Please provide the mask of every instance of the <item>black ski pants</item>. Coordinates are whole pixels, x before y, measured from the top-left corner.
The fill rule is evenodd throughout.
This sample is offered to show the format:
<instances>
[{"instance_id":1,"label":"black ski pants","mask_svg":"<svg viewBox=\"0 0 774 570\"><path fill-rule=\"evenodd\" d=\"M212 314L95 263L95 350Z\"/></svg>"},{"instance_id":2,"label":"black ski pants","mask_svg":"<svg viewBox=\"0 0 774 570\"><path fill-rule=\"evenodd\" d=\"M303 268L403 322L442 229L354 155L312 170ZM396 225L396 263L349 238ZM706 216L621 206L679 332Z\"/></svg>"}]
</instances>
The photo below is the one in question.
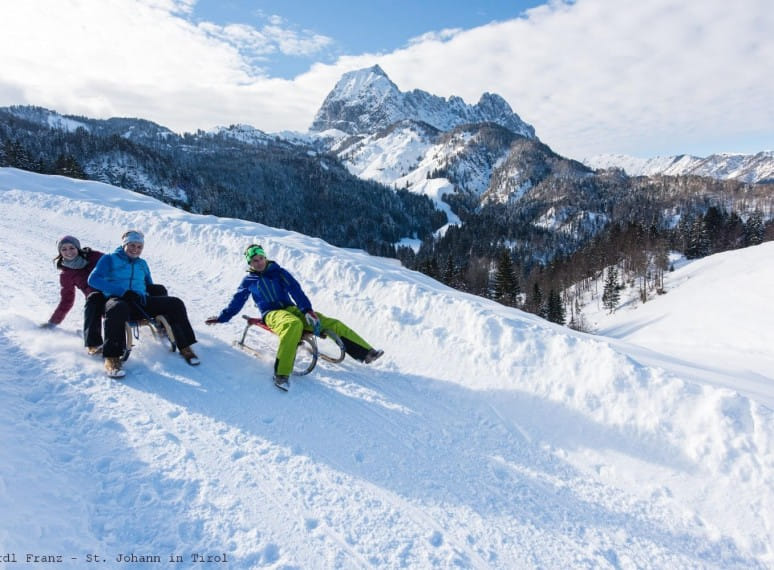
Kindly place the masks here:
<instances>
[{"instance_id":1,"label":"black ski pants","mask_svg":"<svg viewBox=\"0 0 774 570\"><path fill-rule=\"evenodd\" d=\"M92 291L86 298L84 309L84 325L83 330L85 347L96 347L103 345L102 328L102 317L105 310L106 298L100 291Z\"/></svg>"},{"instance_id":2,"label":"black ski pants","mask_svg":"<svg viewBox=\"0 0 774 570\"><path fill-rule=\"evenodd\" d=\"M164 315L170 324L178 348L183 349L196 342L195 335L188 318L186 308L182 300L176 297L166 296L156 296L148 295L144 305L137 305L133 302L117 297L110 297L105 304L105 315L104 326L105 342L103 348L103 357L121 357L126 347L125 326L127 322Z\"/></svg>"},{"instance_id":3,"label":"black ski pants","mask_svg":"<svg viewBox=\"0 0 774 570\"><path fill-rule=\"evenodd\" d=\"M84 309L84 324L83 329L85 347L95 347L103 345L102 329L103 325L102 319L105 312L106 299L103 293L99 291L92 291L86 298ZM152 284L147 286L149 295L160 296L167 296L167 291L166 287L160 284Z\"/></svg>"}]
</instances>

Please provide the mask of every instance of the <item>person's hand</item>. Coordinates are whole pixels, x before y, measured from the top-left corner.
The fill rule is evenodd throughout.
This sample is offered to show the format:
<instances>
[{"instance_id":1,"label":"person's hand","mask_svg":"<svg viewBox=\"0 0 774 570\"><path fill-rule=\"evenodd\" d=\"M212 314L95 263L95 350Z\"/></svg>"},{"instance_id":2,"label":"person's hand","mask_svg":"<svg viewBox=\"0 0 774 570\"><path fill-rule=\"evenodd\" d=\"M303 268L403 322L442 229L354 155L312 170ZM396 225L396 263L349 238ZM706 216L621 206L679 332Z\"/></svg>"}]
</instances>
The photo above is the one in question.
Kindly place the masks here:
<instances>
[{"instance_id":1,"label":"person's hand","mask_svg":"<svg viewBox=\"0 0 774 570\"><path fill-rule=\"evenodd\" d=\"M205 320L205 324L210 325L214 325L219 323L218 318L217 316L210 316Z\"/></svg>"},{"instance_id":2,"label":"person's hand","mask_svg":"<svg viewBox=\"0 0 774 570\"><path fill-rule=\"evenodd\" d=\"M47 322L41 323L38 328L45 329L52 329L54 328L58 325L52 322L48 321Z\"/></svg>"},{"instance_id":3,"label":"person's hand","mask_svg":"<svg viewBox=\"0 0 774 570\"><path fill-rule=\"evenodd\" d=\"M144 300L143 296L132 290L128 290L123 294L122 298L126 301L133 303L137 305L144 305Z\"/></svg>"},{"instance_id":4,"label":"person's hand","mask_svg":"<svg viewBox=\"0 0 774 570\"><path fill-rule=\"evenodd\" d=\"M316 336L320 336L320 330L321 326L319 318L313 310L308 310L305 314L305 318L310 327L312 327Z\"/></svg>"}]
</instances>

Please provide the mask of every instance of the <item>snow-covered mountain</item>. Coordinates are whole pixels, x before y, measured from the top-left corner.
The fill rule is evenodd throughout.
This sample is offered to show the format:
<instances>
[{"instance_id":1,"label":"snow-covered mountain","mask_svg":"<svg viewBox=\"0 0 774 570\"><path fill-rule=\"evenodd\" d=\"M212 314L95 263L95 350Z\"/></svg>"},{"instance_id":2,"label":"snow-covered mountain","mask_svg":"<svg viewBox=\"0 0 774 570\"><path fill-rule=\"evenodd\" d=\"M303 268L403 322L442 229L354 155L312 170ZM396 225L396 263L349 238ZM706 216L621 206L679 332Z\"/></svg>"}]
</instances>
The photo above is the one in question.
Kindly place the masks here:
<instances>
[{"instance_id":1,"label":"snow-covered mountain","mask_svg":"<svg viewBox=\"0 0 774 570\"><path fill-rule=\"evenodd\" d=\"M409 92L401 92L380 67L376 65L372 67L345 73L327 96L315 117L310 129L316 132L336 130L352 135L373 133L403 121L409 121L425 123L440 131L448 131L463 124L489 122L499 124L511 131L526 137L535 138L534 128L521 120L504 99L496 94L484 93L476 105L468 105L461 98L453 96L447 99L416 89Z\"/></svg>"},{"instance_id":2,"label":"snow-covered mountain","mask_svg":"<svg viewBox=\"0 0 774 570\"><path fill-rule=\"evenodd\" d=\"M714 154L704 158L687 155L660 157L646 159L617 154L599 155L582 160L587 166L596 169L621 168L630 176L677 175L688 175L705 176L720 179L733 179L748 183L774 182L774 151L765 151L750 155L725 153Z\"/></svg>"},{"instance_id":3,"label":"snow-covered mountain","mask_svg":"<svg viewBox=\"0 0 774 570\"><path fill-rule=\"evenodd\" d=\"M319 134L327 149L335 153L353 174L361 178L431 196L454 224L457 218L439 198L450 192L460 192L482 202L491 201L502 203L516 200L542 180L555 174L555 165L566 176L583 177L590 172L585 166L558 156L538 140L533 127L522 121L503 98L486 92L475 106L467 105L458 97L443 98L418 90L405 93L400 91L379 66L345 73L323 103L309 132Z\"/></svg>"},{"instance_id":4,"label":"snow-covered mountain","mask_svg":"<svg viewBox=\"0 0 774 570\"><path fill-rule=\"evenodd\" d=\"M475 106L467 105L458 97L443 98L418 90L403 93L378 65L345 73L325 99L310 128L310 134L319 136L326 149L335 153L353 174L361 178L431 196L447 214L451 223L457 223L458 217L440 197L457 191L480 203L511 204L526 196L543 181L546 187L566 186L567 180L582 184L592 170L615 166L623 169L631 176L663 174L688 174L749 182L760 182L774 178L774 152L765 152L750 156L725 154L702 158L683 156L643 160L620 156L602 156L587 160L585 164L558 155L537 139L534 128L521 120L500 96L485 93Z\"/></svg>"},{"instance_id":5,"label":"snow-covered mountain","mask_svg":"<svg viewBox=\"0 0 774 570\"><path fill-rule=\"evenodd\" d=\"M136 566L217 557L221 567L384 568L771 568L774 564L774 369L767 346L772 344L774 243L701 260L690 275L652 303L662 314L634 312L611 328L613 339L576 333L487 300L455 291L389 260L331 246L320 240L242 220L193 215L118 187L0 168L0 243L3 304L0 326L0 555L7 568L25 565L29 556L62 556L61 568L81 568L89 559L114 568L120 555ZM146 257L156 278L186 302L197 336L202 365L193 369L144 333L128 362L126 382L107 382L98 361L86 355L76 334L83 297L59 329L39 330L59 298L57 275L51 263L57 238L67 233L100 250L111 250L128 226L146 231ZM226 304L243 274L242 248L259 240L274 259L297 275L318 310L338 316L387 353L375 366L321 364L310 376L293 380L289 394L278 392L271 383L273 338L265 336L266 360L253 358L231 347L241 323L204 327L203 320ZM666 326L675 340L666 353L625 341L659 337ZM690 285L689 297L712 293L705 307L680 302L679 290ZM713 348L713 360L696 360L698 347Z\"/></svg>"}]
</instances>

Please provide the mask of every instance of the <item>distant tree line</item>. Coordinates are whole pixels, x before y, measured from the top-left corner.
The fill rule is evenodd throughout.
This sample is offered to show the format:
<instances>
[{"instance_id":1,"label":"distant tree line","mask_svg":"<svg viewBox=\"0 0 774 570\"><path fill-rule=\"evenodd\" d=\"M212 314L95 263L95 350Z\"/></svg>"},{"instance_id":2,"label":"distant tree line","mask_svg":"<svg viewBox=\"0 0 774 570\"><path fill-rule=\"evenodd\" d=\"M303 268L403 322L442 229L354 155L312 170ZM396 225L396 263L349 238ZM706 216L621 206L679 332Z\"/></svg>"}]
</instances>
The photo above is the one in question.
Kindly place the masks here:
<instances>
[{"instance_id":1,"label":"distant tree line","mask_svg":"<svg viewBox=\"0 0 774 570\"><path fill-rule=\"evenodd\" d=\"M72 155L59 154L52 160L42 156L33 157L17 139L16 141L0 141L0 166L11 167L46 174L55 174L80 179L86 179L87 177L81 165Z\"/></svg>"}]
</instances>

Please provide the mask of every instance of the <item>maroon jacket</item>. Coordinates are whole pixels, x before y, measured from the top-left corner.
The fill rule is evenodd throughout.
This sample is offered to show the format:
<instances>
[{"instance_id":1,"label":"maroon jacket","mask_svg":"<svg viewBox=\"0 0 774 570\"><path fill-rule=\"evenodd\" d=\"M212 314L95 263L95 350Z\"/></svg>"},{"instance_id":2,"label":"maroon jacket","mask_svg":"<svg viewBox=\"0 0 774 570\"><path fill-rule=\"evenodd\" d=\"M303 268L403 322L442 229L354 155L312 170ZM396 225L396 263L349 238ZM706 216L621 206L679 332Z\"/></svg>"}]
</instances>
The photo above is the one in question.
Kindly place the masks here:
<instances>
[{"instance_id":1,"label":"maroon jacket","mask_svg":"<svg viewBox=\"0 0 774 570\"><path fill-rule=\"evenodd\" d=\"M60 301L49 321L57 325L61 323L73 306L75 299L75 291L76 287L82 291L85 296L95 290L88 285L87 280L91 272L99 259L104 253L92 250L87 252L87 265L80 269L72 269L65 267L60 267Z\"/></svg>"}]
</instances>

